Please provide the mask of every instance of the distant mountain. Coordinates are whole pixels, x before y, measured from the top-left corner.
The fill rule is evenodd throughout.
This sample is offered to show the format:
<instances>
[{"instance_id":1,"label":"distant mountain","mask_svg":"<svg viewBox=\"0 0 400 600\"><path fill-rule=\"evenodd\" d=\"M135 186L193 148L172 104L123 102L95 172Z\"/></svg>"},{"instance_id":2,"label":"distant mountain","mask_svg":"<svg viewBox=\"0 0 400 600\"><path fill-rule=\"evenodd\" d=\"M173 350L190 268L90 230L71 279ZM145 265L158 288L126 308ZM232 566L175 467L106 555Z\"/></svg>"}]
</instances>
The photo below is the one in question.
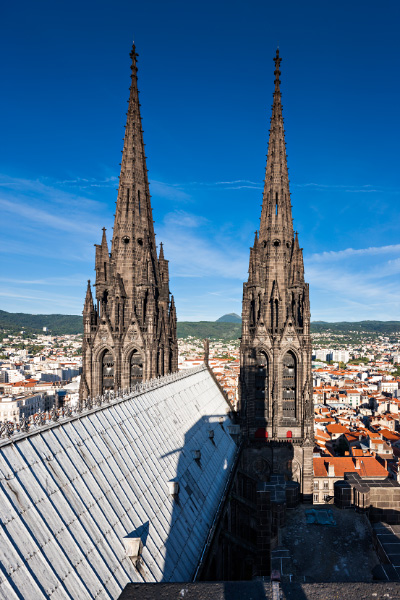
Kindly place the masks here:
<instances>
[{"instance_id":1,"label":"distant mountain","mask_svg":"<svg viewBox=\"0 0 400 600\"><path fill-rule=\"evenodd\" d=\"M222 316L218 319L217 318L216 322L237 323L241 323L242 321L241 317L235 313L230 313Z\"/></svg>"},{"instance_id":2,"label":"distant mountain","mask_svg":"<svg viewBox=\"0 0 400 600\"><path fill-rule=\"evenodd\" d=\"M82 317L78 315L63 315L59 314L41 315L34 315L22 313L11 313L0 310L0 332L6 330L16 334L23 330L28 334L33 333L42 333L45 326L52 335L77 334L83 332L83 324ZM222 316L216 321L184 322L178 321L177 328L177 338L184 338L191 336L202 339L206 338L227 340L233 340L241 337L241 317L233 312ZM318 333L324 332L339 333L365 332L383 335L400 334L400 321L377 321L343 322L332 323L314 320L311 324L311 333Z\"/></svg>"},{"instance_id":3,"label":"distant mountain","mask_svg":"<svg viewBox=\"0 0 400 600\"><path fill-rule=\"evenodd\" d=\"M241 336L241 323L227 322L217 322L219 321L211 322L204 321L196 322L182 322L178 321L177 326L177 338L185 338L189 336L202 339L208 338L211 339L220 339L225 341L237 339Z\"/></svg>"}]
</instances>

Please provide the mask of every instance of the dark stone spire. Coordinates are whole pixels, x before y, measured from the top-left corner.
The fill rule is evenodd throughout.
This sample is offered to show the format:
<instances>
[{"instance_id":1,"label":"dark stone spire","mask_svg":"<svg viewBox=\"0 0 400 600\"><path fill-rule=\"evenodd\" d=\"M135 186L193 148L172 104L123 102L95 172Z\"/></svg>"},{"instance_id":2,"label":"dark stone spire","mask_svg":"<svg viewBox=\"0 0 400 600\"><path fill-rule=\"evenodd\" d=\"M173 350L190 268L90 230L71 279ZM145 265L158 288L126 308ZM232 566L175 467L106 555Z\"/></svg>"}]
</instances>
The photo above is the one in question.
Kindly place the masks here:
<instances>
[{"instance_id":1,"label":"dark stone spire","mask_svg":"<svg viewBox=\"0 0 400 600\"><path fill-rule=\"evenodd\" d=\"M110 254L104 227L101 244L96 246L96 256L95 263L97 308L89 311L90 299L87 292L84 311L85 331L83 347L83 370L81 396L98 394L111 389L125 388L139 381L177 370L176 314L174 304L170 300L168 262L164 257L162 245L159 258L157 256L144 146L137 81L137 56L134 44L131 53L131 83L114 226Z\"/></svg>"},{"instance_id":2,"label":"dark stone spire","mask_svg":"<svg viewBox=\"0 0 400 600\"><path fill-rule=\"evenodd\" d=\"M296 477L306 498L312 493L312 451L313 427L311 399L312 395L309 289L304 280L304 268L302 250L293 229L280 85L280 66L281 60L278 49L275 58L275 83L259 235L255 234L254 245L250 250L249 271L248 279L243 288L240 388L240 404L243 432L247 440L249 457L253 452L253 460L261 458L269 463L274 472L280 472L285 464L291 464L292 474L285 472L285 476L294 476L294 465L297 465ZM282 445L279 452L266 445L266 439L281 443L290 439L295 442L294 446Z\"/></svg>"},{"instance_id":3,"label":"dark stone spire","mask_svg":"<svg viewBox=\"0 0 400 600\"><path fill-rule=\"evenodd\" d=\"M283 235L285 239L291 240L293 236L293 225L291 209L285 137L280 86L280 64L282 60L279 56L279 48L274 59L275 65L275 89L273 95L273 102L265 177L262 209L260 225L260 240L269 240L278 233Z\"/></svg>"},{"instance_id":4,"label":"dark stone spire","mask_svg":"<svg viewBox=\"0 0 400 600\"><path fill-rule=\"evenodd\" d=\"M151 205L141 118L137 74L137 55L134 43L131 52L131 82L122 158L112 244L112 252L116 270L121 273L130 270L129 279L126 283L127 292L130 296L134 296L134 288L140 279L140 267L144 254L149 251L153 270L153 279L158 280L155 267L156 253L156 246Z\"/></svg>"}]
</instances>

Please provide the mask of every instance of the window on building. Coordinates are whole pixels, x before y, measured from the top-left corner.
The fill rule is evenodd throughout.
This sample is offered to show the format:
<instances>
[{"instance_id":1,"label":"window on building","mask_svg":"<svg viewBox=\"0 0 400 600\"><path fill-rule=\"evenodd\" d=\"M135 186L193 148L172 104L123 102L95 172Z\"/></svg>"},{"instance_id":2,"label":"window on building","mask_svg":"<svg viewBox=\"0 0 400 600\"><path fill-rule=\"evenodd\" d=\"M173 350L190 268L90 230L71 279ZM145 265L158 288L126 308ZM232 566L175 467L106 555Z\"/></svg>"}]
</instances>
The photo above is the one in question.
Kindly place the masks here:
<instances>
[{"instance_id":1,"label":"window on building","mask_svg":"<svg viewBox=\"0 0 400 600\"><path fill-rule=\"evenodd\" d=\"M296 384L296 360L294 354L291 352L287 352L283 358L283 388L282 392L283 406L283 417L294 418L296 417L296 404L295 400Z\"/></svg>"},{"instance_id":2,"label":"window on building","mask_svg":"<svg viewBox=\"0 0 400 600\"><path fill-rule=\"evenodd\" d=\"M314 490L318 490L319 488L319 481L314 481Z\"/></svg>"},{"instance_id":3,"label":"window on building","mask_svg":"<svg viewBox=\"0 0 400 600\"><path fill-rule=\"evenodd\" d=\"M103 355L102 362L102 383L103 393L110 390L114 389L114 357L110 351L106 351Z\"/></svg>"},{"instance_id":4,"label":"window on building","mask_svg":"<svg viewBox=\"0 0 400 600\"><path fill-rule=\"evenodd\" d=\"M329 488L329 481L324 481L323 484L323 488L324 490L328 490Z\"/></svg>"},{"instance_id":5,"label":"window on building","mask_svg":"<svg viewBox=\"0 0 400 600\"><path fill-rule=\"evenodd\" d=\"M266 354L263 352L259 352L257 356L257 360L255 376L255 415L257 419L265 419L268 415L268 364L268 360Z\"/></svg>"},{"instance_id":6,"label":"window on building","mask_svg":"<svg viewBox=\"0 0 400 600\"><path fill-rule=\"evenodd\" d=\"M136 350L135 349L132 353L130 361L130 386L134 386L138 383L141 383L143 379L143 361L141 353Z\"/></svg>"},{"instance_id":7,"label":"window on building","mask_svg":"<svg viewBox=\"0 0 400 600\"><path fill-rule=\"evenodd\" d=\"M313 499L314 503L318 503L319 501L319 494L314 494L314 498L313 496L314 500Z\"/></svg>"}]
</instances>

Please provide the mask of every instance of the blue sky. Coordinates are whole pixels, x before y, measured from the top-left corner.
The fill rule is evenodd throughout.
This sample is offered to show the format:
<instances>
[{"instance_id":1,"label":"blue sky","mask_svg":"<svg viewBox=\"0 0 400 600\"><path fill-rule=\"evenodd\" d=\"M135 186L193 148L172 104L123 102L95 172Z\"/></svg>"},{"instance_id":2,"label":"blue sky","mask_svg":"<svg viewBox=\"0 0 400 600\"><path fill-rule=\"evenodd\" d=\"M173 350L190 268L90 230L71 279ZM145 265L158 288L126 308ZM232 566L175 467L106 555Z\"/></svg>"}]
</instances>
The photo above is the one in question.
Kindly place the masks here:
<instances>
[{"instance_id":1,"label":"blue sky","mask_svg":"<svg viewBox=\"0 0 400 600\"><path fill-rule=\"evenodd\" d=\"M129 86L129 50L134 36L139 56L139 86L157 240L165 243L165 255L170 261L171 286L180 320L215 319L227 312L241 312L242 283L247 277L249 249L259 222L274 77L272 57L279 42L282 59L282 88L294 221L305 256L306 278L310 283L312 320L400 319L400 191L399 158L400 44L398 32L400 5L397 1L357 1L348 2L239 0L106 1L23 1L2 6L0 32L2 87L0 98L0 209L2 228L0 243L0 308L13 312L80 314L87 280L94 277L94 243L100 243L103 225L111 235Z\"/></svg>"}]
</instances>

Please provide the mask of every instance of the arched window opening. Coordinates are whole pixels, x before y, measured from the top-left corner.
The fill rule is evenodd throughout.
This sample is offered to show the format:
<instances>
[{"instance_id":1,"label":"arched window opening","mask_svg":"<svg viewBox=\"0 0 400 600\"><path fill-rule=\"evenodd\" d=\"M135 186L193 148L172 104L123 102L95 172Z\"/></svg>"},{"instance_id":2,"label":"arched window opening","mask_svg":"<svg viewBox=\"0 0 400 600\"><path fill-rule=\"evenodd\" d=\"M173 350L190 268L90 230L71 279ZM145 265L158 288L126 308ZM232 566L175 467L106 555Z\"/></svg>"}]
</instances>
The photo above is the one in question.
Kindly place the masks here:
<instances>
[{"instance_id":1,"label":"arched window opening","mask_svg":"<svg viewBox=\"0 0 400 600\"><path fill-rule=\"evenodd\" d=\"M164 368L164 348L162 345L159 349L158 354L158 374L163 377L165 369Z\"/></svg>"},{"instance_id":2,"label":"arched window opening","mask_svg":"<svg viewBox=\"0 0 400 600\"><path fill-rule=\"evenodd\" d=\"M277 330L278 326L279 310L279 304L277 299L275 299L274 303L275 307L274 308L275 318L275 322L273 325Z\"/></svg>"},{"instance_id":3,"label":"arched window opening","mask_svg":"<svg viewBox=\"0 0 400 600\"><path fill-rule=\"evenodd\" d=\"M138 210L140 216L141 213L141 205L140 190L138 190Z\"/></svg>"},{"instance_id":4,"label":"arched window opening","mask_svg":"<svg viewBox=\"0 0 400 600\"><path fill-rule=\"evenodd\" d=\"M256 316L255 301L254 296L251 300L250 311L250 325L253 326L256 324Z\"/></svg>"},{"instance_id":5,"label":"arched window opening","mask_svg":"<svg viewBox=\"0 0 400 600\"><path fill-rule=\"evenodd\" d=\"M282 376L283 384L283 394L282 398L283 402L283 418L296 418L296 386L297 370L296 359L293 353L290 351L284 355L282 368L283 370Z\"/></svg>"},{"instance_id":6,"label":"arched window opening","mask_svg":"<svg viewBox=\"0 0 400 600\"><path fill-rule=\"evenodd\" d=\"M102 297L101 308L101 316L104 316L107 312L108 295L108 291L106 289L103 293Z\"/></svg>"},{"instance_id":7,"label":"arched window opening","mask_svg":"<svg viewBox=\"0 0 400 600\"><path fill-rule=\"evenodd\" d=\"M137 384L142 382L143 378L143 361L141 353L137 350L133 350L130 361L130 385L131 387Z\"/></svg>"},{"instance_id":8,"label":"arched window opening","mask_svg":"<svg viewBox=\"0 0 400 600\"><path fill-rule=\"evenodd\" d=\"M257 355L255 375L255 416L257 420L265 421L268 417L268 399L269 395L268 359L265 352L260 351Z\"/></svg>"},{"instance_id":9,"label":"arched window opening","mask_svg":"<svg viewBox=\"0 0 400 600\"><path fill-rule=\"evenodd\" d=\"M275 214L277 217L278 213L278 194L276 191L275 202Z\"/></svg>"},{"instance_id":10,"label":"arched window opening","mask_svg":"<svg viewBox=\"0 0 400 600\"><path fill-rule=\"evenodd\" d=\"M103 355L102 360L102 389L103 393L114 389L114 358L112 354L109 350L106 350Z\"/></svg>"}]
</instances>

